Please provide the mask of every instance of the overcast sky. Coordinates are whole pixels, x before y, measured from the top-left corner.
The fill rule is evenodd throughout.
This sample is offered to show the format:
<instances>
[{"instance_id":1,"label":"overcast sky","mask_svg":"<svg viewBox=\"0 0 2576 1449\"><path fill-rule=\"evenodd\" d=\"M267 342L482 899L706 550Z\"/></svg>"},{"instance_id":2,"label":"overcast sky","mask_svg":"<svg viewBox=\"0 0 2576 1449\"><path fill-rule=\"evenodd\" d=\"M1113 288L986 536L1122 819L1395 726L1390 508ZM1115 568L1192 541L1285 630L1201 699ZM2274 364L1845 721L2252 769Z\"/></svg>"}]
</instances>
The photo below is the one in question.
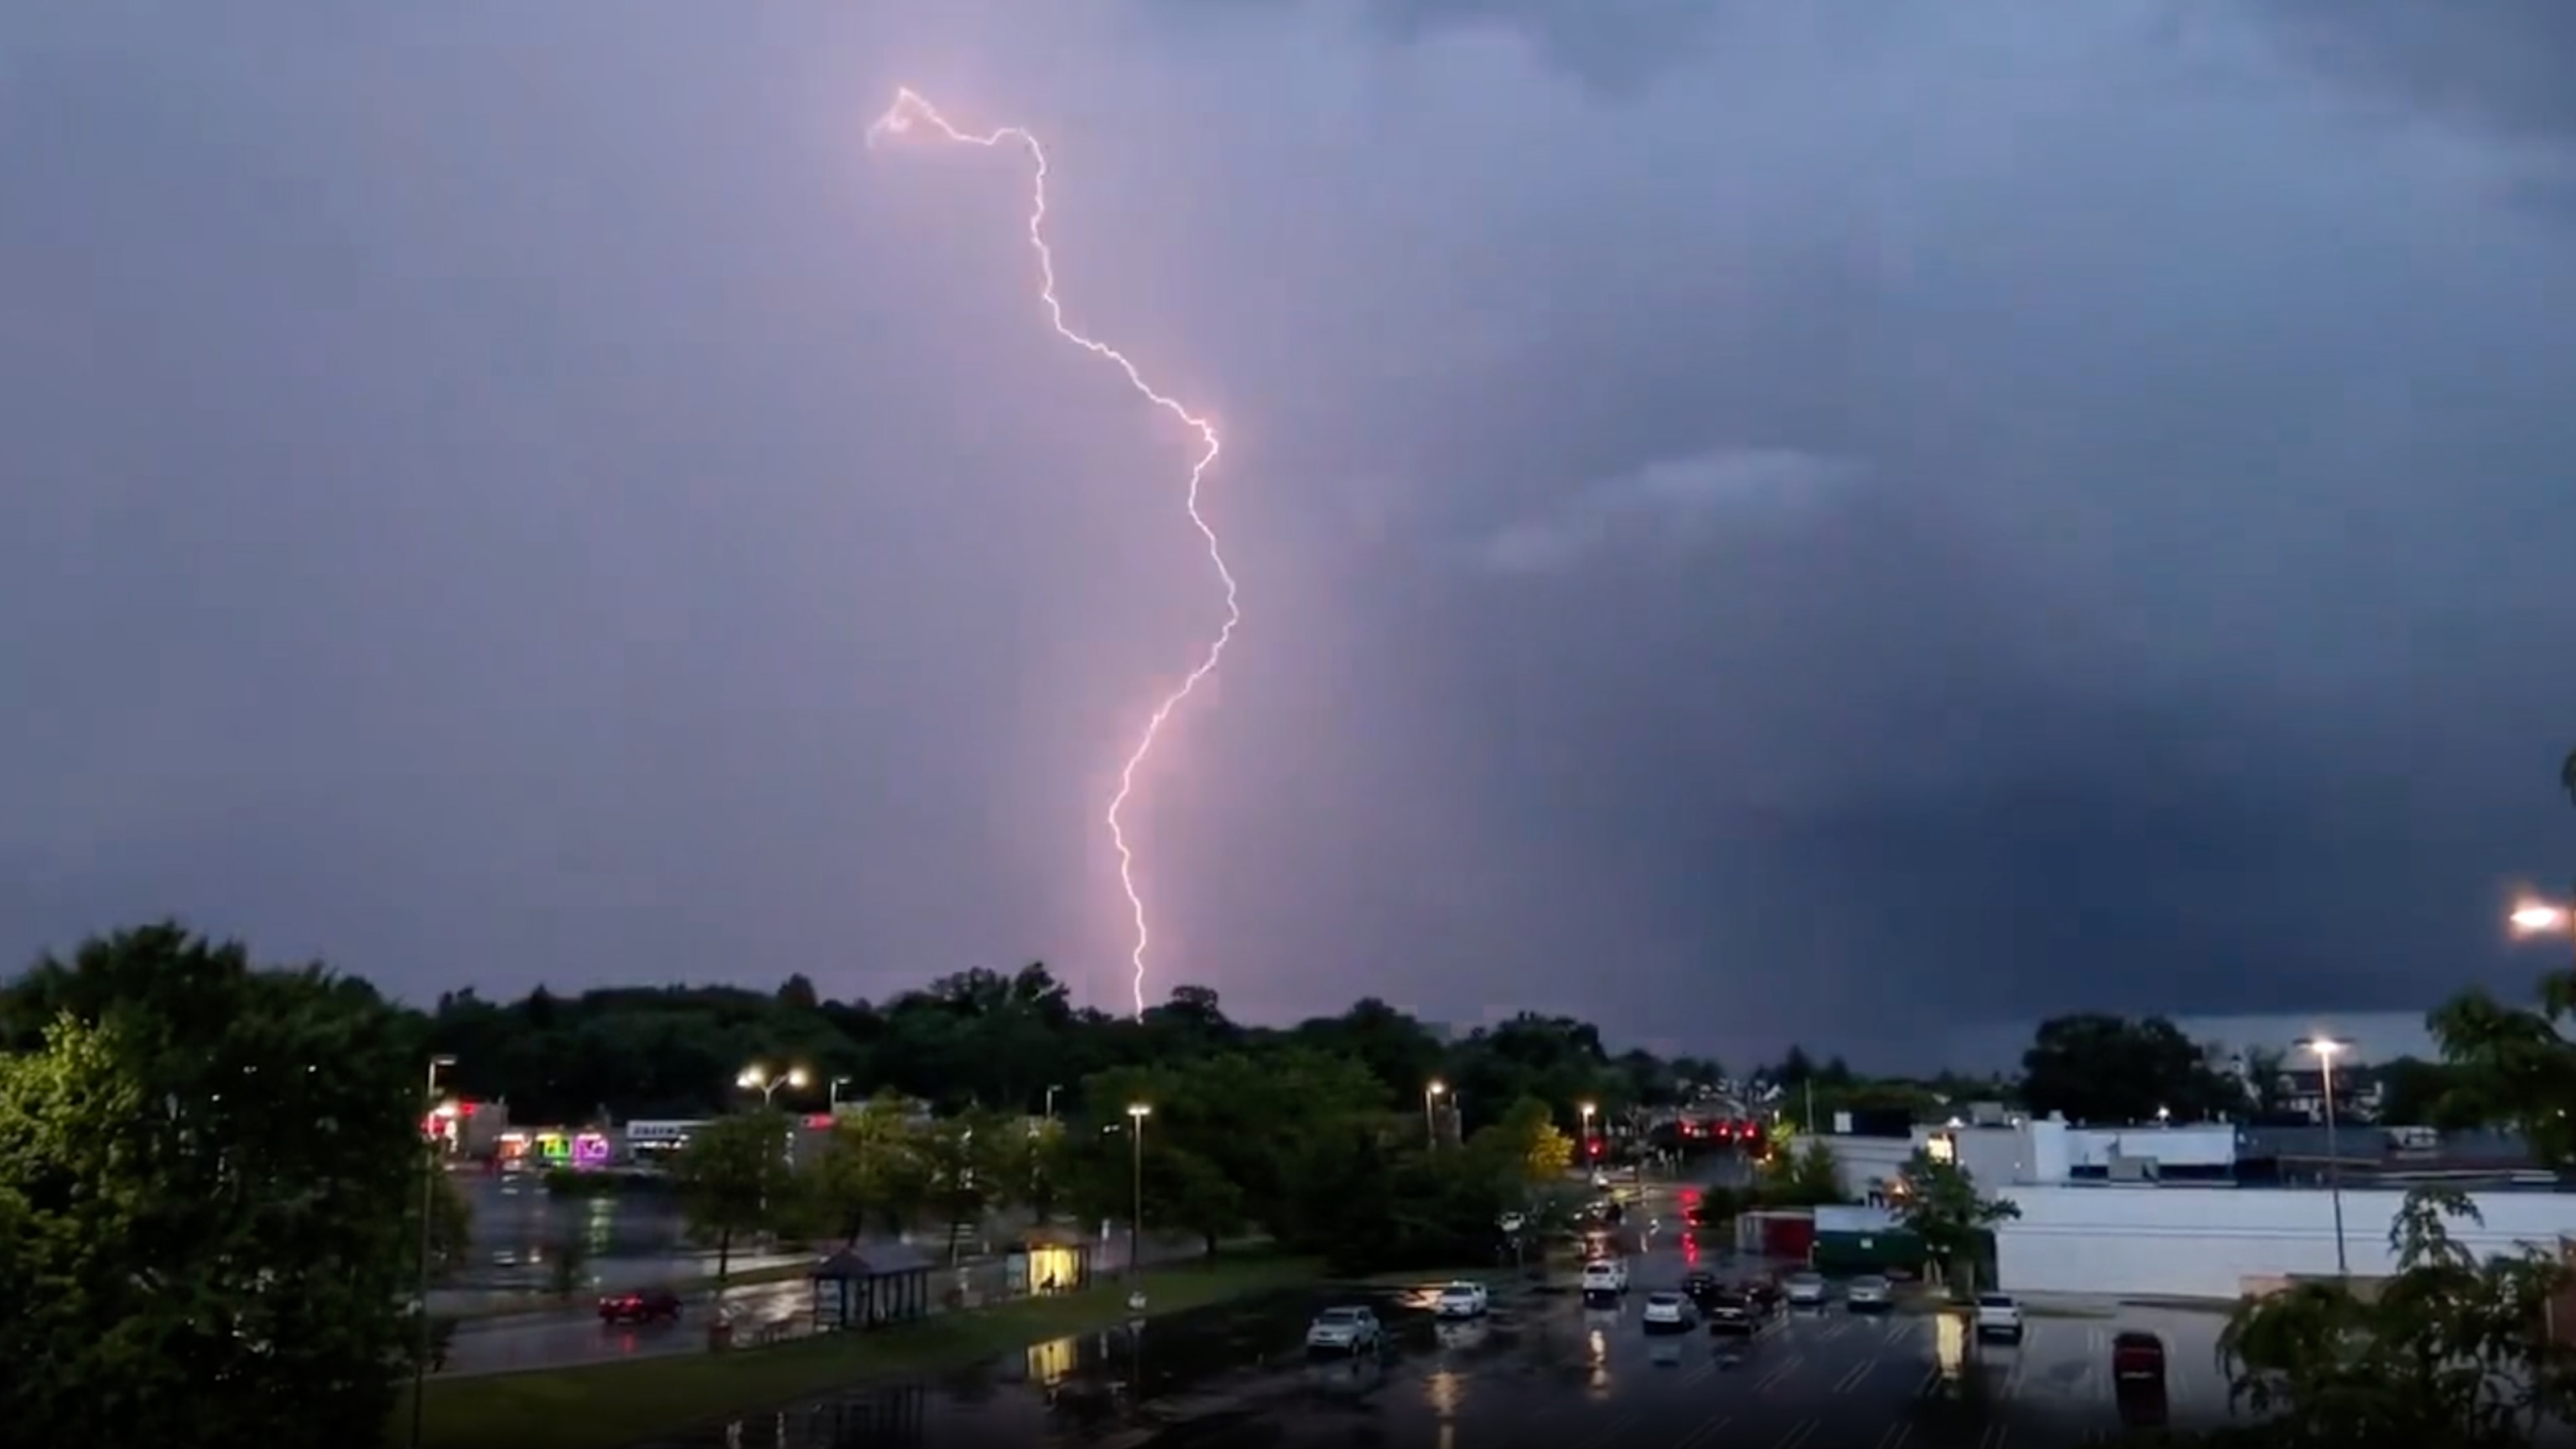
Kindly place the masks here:
<instances>
[{"instance_id":1,"label":"overcast sky","mask_svg":"<svg viewBox=\"0 0 2576 1449\"><path fill-rule=\"evenodd\" d=\"M1237 648L1141 780L1135 820L1161 987L1197 981L1253 1019L1335 1008L1366 991L1463 1025L1520 1007L1586 1013L1621 1038L1750 1055L1808 1042L1913 1056L1931 1021L2059 1011L2421 1008L2473 980L2515 990L2550 960L2502 941L2499 906L2517 881L2576 874L2576 815L2552 787L2576 705L2576 5L2381 0L1816 0L1189 0L145 5L12 6L0 35L0 939L22 954L165 912L278 957L321 956L402 992L810 974L828 993L880 997L949 969L1047 959L1099 1005L1123 1002L1128 923L1099 814L1129 741L1223 615L1180 498L1191 439L1046 328L1024 231L1025 157L861 137L903 82L968 126L1029 125L1053 148L1058 254L1069 315L1220 422L1228 448L1207 499L1244 589Z\"/></svg>"}]
</instances>

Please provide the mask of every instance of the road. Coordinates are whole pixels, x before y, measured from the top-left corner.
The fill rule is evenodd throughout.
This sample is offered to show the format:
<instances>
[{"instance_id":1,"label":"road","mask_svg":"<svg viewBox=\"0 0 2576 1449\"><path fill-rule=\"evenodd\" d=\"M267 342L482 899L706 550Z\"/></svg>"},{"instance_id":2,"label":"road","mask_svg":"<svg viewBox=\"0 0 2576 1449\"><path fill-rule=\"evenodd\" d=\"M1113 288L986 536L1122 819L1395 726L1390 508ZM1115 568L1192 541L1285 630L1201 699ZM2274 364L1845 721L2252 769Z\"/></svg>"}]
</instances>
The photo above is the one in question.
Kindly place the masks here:
<instances>
[{"instance_id":1,"label":"road","mask_svg":"<svg viewBox=\"0 0 2576 1449\"><path fill-rule=\"evenodd\" d=\"M719 1309L734 1323L737 1341L749 1341L768 1333L800 1333L810 1326L812 1288L802 1279L787 1282L733 1286L720 1298L704 1290L684 1297L680 1322L610 1327L599 1322L594 1303L586 1299L573 1307L460 1321L450 1342L443 1378L556 1368L611 1361L707 1351L706 1327ZM1144 1246L1148 1264L1185 1261L1204 1251L1196 1239L1148 1239ZM1093 1270L1102 1276L1122 1271L1125 1259L1123 1239L1103 1246ZM736 1259L736 1271L748 1271L795 1259L772 1257ZM998 1270L989 1266L969 1268L970 1281L990 1286ZM934 1285L948 1284L952 1270L943 1270L934 1276ZM712 1270L709 1261L695 1271Z\"/></svg>"},{"instance_id":2,"label":"road","mask_svg":"<svg viewBox=\"0 0 2576 1449\"><path fill-rule=\"evenodd\" d=\"M2189 1428L2224 1420L2224 1389L2211 1366L2215 1316L2157 1310L2035 1320L2022 1345L1985 1349L1971 1366L1965 1393L1951 1392L1934 1372L1936 1323L1927 1315L1854 1316L1839 1307L1784 1316L1752 1340L1646 1335L1637 1316L1642 1296L1698 1265L1726 1273L1753 1267L1701 1248L1667 1228L1632 1258L1635 1291L1617 1308L1590 1311L1570 1292L1517 1288L1500 1294L1487 1321L1436 1325L1426 1313L1433 1286L1368 1293L1396 1339L1386 1356L1311 1361L1301 1347L1305 1320L1325 1299L1301 1294L1040 1346L1010 1360L936 1382L870 1387L674 1437L652 1449L833 1449L856 1443L959 1449L981 1444L1084 1443L1115 1449L1209 1449L1247 1444L1275 1449L1496 1449L1524 1444L1575 1449L2042 1449L2119 1429L2107 1374L2111 1333L2136 1326L2163 1334L2169 1347L2171 1424Z\"/></svg>"}]
</instances>

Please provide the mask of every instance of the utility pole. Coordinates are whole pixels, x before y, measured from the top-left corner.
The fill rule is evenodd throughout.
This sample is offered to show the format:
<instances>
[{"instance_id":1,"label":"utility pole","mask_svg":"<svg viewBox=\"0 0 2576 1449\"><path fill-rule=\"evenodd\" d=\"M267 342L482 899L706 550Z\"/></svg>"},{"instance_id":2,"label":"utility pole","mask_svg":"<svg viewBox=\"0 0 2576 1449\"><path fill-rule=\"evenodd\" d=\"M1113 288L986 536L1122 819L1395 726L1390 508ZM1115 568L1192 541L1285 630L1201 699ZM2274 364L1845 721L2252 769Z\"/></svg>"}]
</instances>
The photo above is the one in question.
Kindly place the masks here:
<instances>
[{"instance_id":1,"label":"utility pole","mask_svg":"<svg viewBox=\"0 0 2576 1449\"><path fill-rule=\"evenodd\" d=\"M423 1121L417 1125L422 1135L420 1226L416 1279L415 1360L411 1399L410 1446L418 1449L422 1441L426 1370L431 1351L431 1317L427 1300L433 1239L432 1224L437 1177L436 1142L426 1129L426 1116L436 1108L440 1069L455 1065L454 1056L432 1055L427 1065L427 1089Z\"/></svg>"}]
</instances>

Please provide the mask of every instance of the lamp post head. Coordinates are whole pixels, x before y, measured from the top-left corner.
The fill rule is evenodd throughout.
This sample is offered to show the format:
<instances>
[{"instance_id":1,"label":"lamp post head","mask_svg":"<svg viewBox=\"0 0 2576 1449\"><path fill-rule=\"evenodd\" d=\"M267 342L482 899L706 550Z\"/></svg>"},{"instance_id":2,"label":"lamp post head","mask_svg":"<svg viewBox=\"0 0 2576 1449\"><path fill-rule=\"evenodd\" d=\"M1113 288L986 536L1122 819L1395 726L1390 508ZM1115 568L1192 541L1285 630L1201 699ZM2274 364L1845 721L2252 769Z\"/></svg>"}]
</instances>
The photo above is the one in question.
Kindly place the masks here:
<instances>
[{"instance_id":1,"label":"lamp post head","mask_svg":"<svg viewBox=\"0 0 2576 1449\"><path fill-rule=\"evenodd\" d=\"M2517 934L2533 934L2568 931L2576 927L2576 915L2567 907L2543 901L2522 902L2510 913L2509 922Z\"/></svg>"},{"instance_id":2,"label":"lamp post head","mask_svg":"<svg viewBox=\"0 0 2576 1449\"><path fill-rule=\"evenodd\" d=\"M1427 1083L1426 1094L1432 1096L1438 1096L1444 1094L1447 1089L1444 1082L1436 1078Z\"/></svg>"},{"instance_id":3,"label":"lamp post head","mask_svg":"<svg viewBox=\"0 0 2576 1449\"><path fill-rule=\"evenodd\" d=\"M2350 1042L2330 1037L2318 1036L2297 1039L2293 1044L2295 1048L2313 1053L2322 1061L2331 1059L2351 1046Z\"/></svg>"},{"instance_id":4,"label":"lamp post head","mask_svg":"<svg viewBox=\"0 0 2576 1449\"><path fill-rule=\"evenodd\" d=\"M786 1080L789 1087L802 1088L808 1085L810 1078L805 1069L799 1067L791 1070Z\"/></svg>"},{"instance_id":5,"label":"lamp post head","mask_svg":"<svg viewBox=\"0 0 2576 1449\"><path fill-rule=\"evenodd\" d=\"M743 1069L737 1076L737 1086L748 1089L759 1089L766 1084L766 1073L759 1066L750 1066Z\"/></svg>"},{"instance_id":6,"label":"lamp post head","mask_svg":"<svg viewBox=\"0 0 2576 1449\"><path fill-rule=\"evenodd\" d=\"M1151 1115L1153 1109L1150 1104L1136 1103L1129 1105L1126 1109L1127 1115L1132 1119L1141 1120Z\"/></svg>"},{"instance_id":7,"label":"lamp post head","mask_svg":"<svg viewBox=\"0 0 2576 1449\"><path fill-rule=\"evenodd\" d=\"M1596 1114L1596 1104L1588 1101L1579 1104L1579 1111L1581 1115L1587 1118Z\"/></svg>"},{"instance_id":8,"label":"lamp post head","mask_svg":"<svg viewBox=\"0 0 2576 1449\"><path fill-rule=\"evenodd\" d=\"M434 1069L453 1067L457 1064L459 1058L450 1054L436 1054L429 1057L429 1065Z\"/></svg>"}]
</instances>

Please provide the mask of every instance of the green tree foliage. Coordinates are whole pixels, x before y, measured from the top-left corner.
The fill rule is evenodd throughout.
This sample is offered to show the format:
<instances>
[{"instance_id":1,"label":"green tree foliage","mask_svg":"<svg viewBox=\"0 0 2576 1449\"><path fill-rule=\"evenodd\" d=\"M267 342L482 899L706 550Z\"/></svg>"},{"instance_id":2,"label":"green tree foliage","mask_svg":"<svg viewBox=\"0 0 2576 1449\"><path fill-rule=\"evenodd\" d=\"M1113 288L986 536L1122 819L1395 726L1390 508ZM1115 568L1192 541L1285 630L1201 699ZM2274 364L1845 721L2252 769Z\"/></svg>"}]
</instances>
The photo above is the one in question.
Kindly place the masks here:
<instances>
[{"instance_id":1,"label":"green tree foliage","mask_svg":"<svg viewBox=\"0 0 2576 1449\"><path fill-rule=\"evenodd\" d=\"M1897 1215L1922 1244L1928 1260L1941 1279L1955 1294L1973 1293L1975 1265L1980 1261L1980 1249L1996 1225L2020 1217L2019 1207L2008 1199L1985 1196L1978 1190L1969 1171L1953 1162L1937 1161L1928 1150L1917 1149L1901 1177L1896 1202Z\"/></svg>"},{"instance_id":2,"label":"green tree foliage","mask_svg":"<svg viewBox=\"0 0 2576 1449\"><path fill-rule=\"evenodd\" d=\"M1498 1122L1480 1131L1468 1146L1499 1181L1528 1189L1562 1181L1572 1164L1575 1150L1573 1138L1557 1126L1547 1102L1528 1096L1515 1104Z\"/></svg>"},{"instance_id":3,"label":"green tree foliage","mask_svg":"<svg viewBox=\"0 0 2576 1449\"><path fill-rule=\"evenodd\" d=\"M1759 1193L1765 1202L1779 1206L1820 1206L1850 1202L1851 1198L1839 1164L1827 1142L1821 1138L1809 1138L1796 1148L1775 1150L1767 1157L1759 1176Z\"/></svg>"},{"instance_id":4,"label":"green tree foliage","mask_svg":"<svg viewBox=\"0 0 2576 1449\"><path fill-rule=\"evenodd\" d=\"M472 1247L473 1210L470 1202L446 1172L432 1171L426 1201L429 1218L428 1240L431 1277L435 1283L455 1275L467 1265ZM416 1244L422 1240L420 1221L424 1197L416 1191L406 1196L405 1239Z\"/></svg>"},{"instance_id":5,"label":"green tree foliage","mask_svg":"<svg viewBox=\"0 0 2576 1449\"><path fill-rule=\"evenodd\" d=\"M366 986L315 970L259 971L244 953L163 925L91 941L70 961L41 964L16 1009L40 1001L55 1012L46 1028L18 1031L0 1074L0 1277L17 1280L0 1323L0 1407L14 1443L334 1447L376 1441L411 1349L405 1305L417 1274L422 1102L418 1044L402 1017Z\"/></svg>"},{"instance_id":6,"label":"green tree foliage","mask_svg":"<svg viewBox=\"0 0 2576 1449\"><path fill-rule=\"evenodd\" d=\"M2416 1449L2500 1449L2531 1444L2538 1424L2576 1409L2576 1358L2543 1332L2550 1302L2568 1288L2569 1269L2537 1247L2480 1260L2451 1236L2449 1223L2480 1221L2467 1197L2435 1188L2411 1192L2389 1237L2397 1272L2365 1293L2334 1282L2309 1282L2245 1304L2232 1318L2219 1343L2235 1402L2263 1417L2240 1438L2273 1449L2323 1449L2354 1445Z\"/></svg>"},{"instance_id":7,"label":"green tree foliage","mask_svg":"<svg viewBox=\"0 0 2576 1449\"><path fill-rule=\"evenodd\" d=\"M2032 1114L2062 1113L2071 1123L2130 1124L2154 1121L2160 1109L2183 1121L2242 1115L2250 1105L2241 1085L2208 1065L2202 1049L2162 1016L2136 1020L2088 1012L2044 1021L2025 1055L2020 1096Z\"/></svg>"},{"instance_id":8,"label":"green tree foliage","mask_svg":"<svg viewBox=\"0 0 2576 1449\"><path fill-rule=\"evenodd\" d=\"M786 1155L790 1123L784 1114L764 1110L718 1119L699 1131L675 1157L672 1167L673 1187L693 1229L712 1241L718 1253L717 1282L726 1281L737 1242L770 1227L794 1205L799 1188Z\"/></svg>"}]
</instances>

